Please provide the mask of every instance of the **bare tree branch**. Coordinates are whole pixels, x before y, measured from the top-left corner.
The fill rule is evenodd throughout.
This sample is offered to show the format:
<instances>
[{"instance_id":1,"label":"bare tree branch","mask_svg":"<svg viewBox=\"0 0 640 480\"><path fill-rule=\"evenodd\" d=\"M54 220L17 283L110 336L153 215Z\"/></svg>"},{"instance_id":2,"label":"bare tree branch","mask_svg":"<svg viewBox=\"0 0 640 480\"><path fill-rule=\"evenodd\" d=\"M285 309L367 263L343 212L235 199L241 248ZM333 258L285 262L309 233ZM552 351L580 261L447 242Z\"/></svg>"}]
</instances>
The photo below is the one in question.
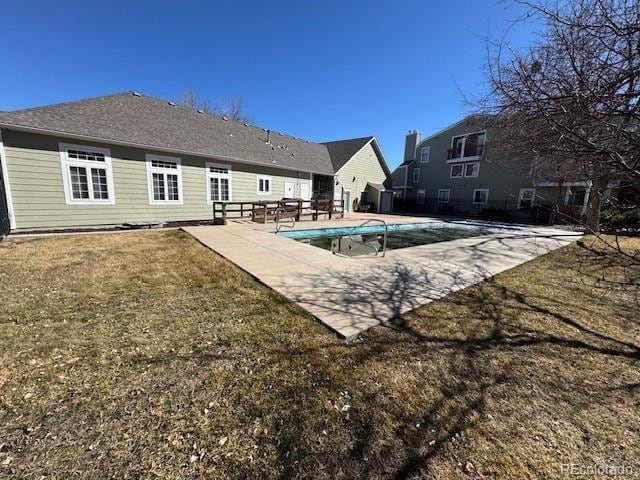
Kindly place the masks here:
<instances>
[{"instance_id":1,"label":"bare tree branch","mask_svg":"<svg viewBox=\"0 0 640 480\"><path fill-rule=\"evenodd\" d=\"M182 95L179 104L208 113L216 115L223 116L232 120L248 123L253 123L253 118L245 112L244 103L241 97L232 97L224 101L214 104L205 99L201 99L197 93L191 89L187 89Z\"/></svg>"},{"instance_id":2,"label":"bare tree branch","mask_svg":"<svg viewBox=\"0 0 640 480\"><path fill-rule=\"evenodd\" d=\"M496 133L492 138L493 146L505 155L517 158L535 158L536 177L550 181L577 180L591 182L592 193L587 214L587 223L592 230L597 232L601 201L611 180L640 181L640 3L636 0L561 0L536 3L526 0L514 0L529 11L523 18L536 17L544 26L540 39L523 53L512 49L504 38L496 42L487 42L487 76L490 88L489 94L479 105L479 113L485 114Z\"/></svg>"}]
</instances>

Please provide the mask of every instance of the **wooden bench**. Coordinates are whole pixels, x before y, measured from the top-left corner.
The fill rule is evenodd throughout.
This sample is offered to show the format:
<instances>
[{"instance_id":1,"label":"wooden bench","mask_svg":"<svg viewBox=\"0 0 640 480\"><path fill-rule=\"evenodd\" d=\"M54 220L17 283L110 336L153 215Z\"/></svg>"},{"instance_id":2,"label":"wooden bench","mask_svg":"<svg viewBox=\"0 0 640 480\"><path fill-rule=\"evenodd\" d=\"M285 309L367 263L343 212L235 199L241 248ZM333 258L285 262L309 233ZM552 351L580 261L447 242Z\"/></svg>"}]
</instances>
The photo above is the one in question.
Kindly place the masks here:
<instances>
[{"instance_id":1,"label":"wooden bench","mask_svg":"<svg viewBox=\"0 0 640 480\"><path fill-rule=\"evenodd\" d=\"M300 213L300 209L298 205L284 205L277 208L276 216L278 221L285 219L290 219L299 220Z\"/></svg>"}]
</instances>

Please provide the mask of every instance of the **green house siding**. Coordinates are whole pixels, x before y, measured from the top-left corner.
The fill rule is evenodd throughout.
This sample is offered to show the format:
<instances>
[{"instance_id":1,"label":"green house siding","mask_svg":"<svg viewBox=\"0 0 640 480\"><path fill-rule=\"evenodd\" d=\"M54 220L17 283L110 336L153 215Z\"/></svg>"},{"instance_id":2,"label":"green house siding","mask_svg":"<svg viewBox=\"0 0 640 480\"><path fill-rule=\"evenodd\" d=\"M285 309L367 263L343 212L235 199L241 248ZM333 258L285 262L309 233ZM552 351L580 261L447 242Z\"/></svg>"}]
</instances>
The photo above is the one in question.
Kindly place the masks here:
<instances>
[{"instance_id":1,"label":"green house siding","mask_svg":"<svg viewBox=\"0 0 640 480\"><path fill-rule=\"evenodd\" d=\"M478 177L450 178L451 163L447 163L447 154L452 145L452 139L457 136L475 132L484 131L483 127L468 121L463 121L440 133L419 143L416 149L416 161L409 167L408 176L408 186L412 188L406 193L409 199L414 200L418 190L425 190L426 199L437 199L438 189L450 189L450 201L452 205L458 201L465 203L472 201L474 189L489 189L489 202L497 207L506 203L512 206L517 203L520 188L532 188L532 180L530 174L530 162L523 160L497 160L495 152L491 148L491 131L487 131L487 142L484 155L479 162L480 166ZM428 163L420 163L420 149L426 146L430 146L430 157ZM418 182L413 182L414 168L418 168L420 173Z\"/></svg>"},{"instance_id":2,"label":"green house siding","mask_svg":"<svg viewBox=\"0 0 640 480\"><path fill-rule=\"evenodd\" d=\"M364 147L347 163L338 171L336 175L341 185L336 188L339 190L340 186L345 190L350 191L352 201L356 199L360 200L362 195L366 188L368 182L382 184L388 178L375 151L371 143ZM377 206L377 199L371 199Z\"/></svg>"},{"instance_id":3,"label":"green house siding","mask_svg":"<svg viewBox=\"0 0 640 480\"><path fill-rule=\"evenodd\" d=\"M111 225L140 222L148 223L197 220L207 220L212 218L212 207L207 201L207 180L205 164L209 162L230 165L232 173L232 201L278 200L284 196L285 181L293 182L296 196L300 196L302 183L310 183L311 174L263 166L251 165L199 157L169 154L147 150L21 132L2 130L17 230L22 230ZM115 205L67 205L65 198L59 148L59 143L69 143L110 149L111 153L115 199ZM181 158L183 205L149 205L147 171L145 154L168 155ZM266 175L272 178L271 195L257 195L256 175Z\"/></svg>"}]
</instances>

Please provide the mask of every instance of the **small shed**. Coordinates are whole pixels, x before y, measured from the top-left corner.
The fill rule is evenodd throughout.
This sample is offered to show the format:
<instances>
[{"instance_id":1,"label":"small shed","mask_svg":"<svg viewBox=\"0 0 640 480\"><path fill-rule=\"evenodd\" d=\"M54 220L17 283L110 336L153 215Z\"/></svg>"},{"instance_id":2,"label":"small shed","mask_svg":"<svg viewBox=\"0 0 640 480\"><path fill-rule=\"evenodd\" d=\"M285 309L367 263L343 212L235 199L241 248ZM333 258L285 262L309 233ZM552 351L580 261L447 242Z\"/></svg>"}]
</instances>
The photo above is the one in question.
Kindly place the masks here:
<instances>
[{"instance_id":1,"label":"small shed","mask_svg":"<svg viewBox=\"0 0 640 480\"><path fill-rule=\"evenodd\" d=\"M387 193L393 193L391 192L387 192L383 184L377 183L368 182L365 189L366 196L367 202L370 206L370 211L380 212L381 213L385 211L386 204L385 197ZM390 207L389 209L386 211L390 211Z\"/></svg>"}]
</instances>

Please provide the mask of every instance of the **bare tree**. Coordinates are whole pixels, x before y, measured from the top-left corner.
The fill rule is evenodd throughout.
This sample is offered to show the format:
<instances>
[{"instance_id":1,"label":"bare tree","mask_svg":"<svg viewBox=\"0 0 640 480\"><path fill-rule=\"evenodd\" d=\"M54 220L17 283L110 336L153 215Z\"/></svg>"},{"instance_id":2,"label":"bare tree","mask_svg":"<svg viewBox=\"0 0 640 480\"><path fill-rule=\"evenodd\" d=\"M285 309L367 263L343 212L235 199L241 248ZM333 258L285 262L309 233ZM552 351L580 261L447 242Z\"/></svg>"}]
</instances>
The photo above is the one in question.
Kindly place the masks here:
<instances>
[{"instance_id":1,"label":"bare tree","mask_svg":"<svg viewBox=\"0 0 640 480\"><path fill-rule=\"evenodd\" d=\"M250 123L254 120L245 112L244 103L241 97L232 97L219 103L213 104L208 100L201 98L196 92L191 89L187 89L183 94L179 103L185 106L204 111L204 112L226 117L232 120Z\"/></svg>"},{"instance_id":2,"label":"bare tree","mask_svg":"<svg viewBox=\"0 0 640 480\"><path fill-rule=\"evenodd\" d=\"M182 105L195 109L201 110L207 113L216 113L208 100L201 99L197 93L191 89L187 89L182 95L181 99L179 103Z\"/></svg>"},{"instance_id":3,"label":"bare tree","mask_svg":"<svg viewBox=\"0 0 640 480\"><path fill-rule=\"evenodd\" d=\"M227 100L217 105L216 112L217 110L218 114L226 116L233 120L251 123L254 119L246 113L244 107L244 103L241 97L232 97Z\"/></svg>"},{"instance_id":4,"label":"bare tree","mask_svg":"<svg viewBox=\"0 0 640 480\"><path fill-rule=\"evenodd\" d=\"M611 179L640 179L640 15L640 3L636 0L562 0L539 4L516 0L527 9L527 18L536 18L542 22L543 28L539 41L524 52L515 51L504 41L490 43L488 49L488 78L491 91L482 103L482 113L488 114L489 124L495 131L491 141L503 154L523 158L535 158L535 174L537 178L562 182L566 180L585 180L591 184L591 194L587 208L586 225L594 231L598 232L601 205Z\"/></svg>"}]
</instances>

